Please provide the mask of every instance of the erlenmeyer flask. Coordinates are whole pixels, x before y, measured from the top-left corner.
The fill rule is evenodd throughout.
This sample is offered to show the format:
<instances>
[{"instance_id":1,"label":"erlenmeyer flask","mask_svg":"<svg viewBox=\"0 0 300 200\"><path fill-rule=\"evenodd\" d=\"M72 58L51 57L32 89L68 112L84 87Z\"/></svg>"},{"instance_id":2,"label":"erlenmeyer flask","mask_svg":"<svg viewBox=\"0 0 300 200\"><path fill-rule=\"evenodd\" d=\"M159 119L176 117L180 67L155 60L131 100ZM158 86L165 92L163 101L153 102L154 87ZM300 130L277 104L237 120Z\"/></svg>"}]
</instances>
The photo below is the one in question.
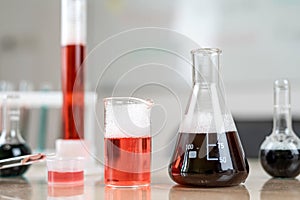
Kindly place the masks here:
<instances>
[{"instance_id":1,"label":"erlenmeyer flask","mask_svg":"<svg viewBox=\"0 0 300 200\"><path fill-rule=\"evenodd\" d=\"M192 51L193 63L193 79L194 85L184 118L181 124L175 149L169 168L169 176L176 182L180 184L208 187L227 186L237 185L245 181L249 172L249 167L231 114L225 103L224 93L218 70L221 50L217 49L203 48L205 49L197 49Z\"/></svg>"},{"instance_id":2,"label":"erlenmeyer flask","mask_svg":"<svg viewBox=\"0 0 300 200\"><path fill-rule=\"evenodd\" d=\"M288 80L283 79L281 80L276 80L274 83L274 107L273 126L273 130L271 135L267 136L261 145L259 155L261 164L264 170L270 175L274 177L287 178L292 178L298 176L300 172L300 140L294 132L292 126L291 106L290 97L290 85Z\"/></svg>"}]
</instances>

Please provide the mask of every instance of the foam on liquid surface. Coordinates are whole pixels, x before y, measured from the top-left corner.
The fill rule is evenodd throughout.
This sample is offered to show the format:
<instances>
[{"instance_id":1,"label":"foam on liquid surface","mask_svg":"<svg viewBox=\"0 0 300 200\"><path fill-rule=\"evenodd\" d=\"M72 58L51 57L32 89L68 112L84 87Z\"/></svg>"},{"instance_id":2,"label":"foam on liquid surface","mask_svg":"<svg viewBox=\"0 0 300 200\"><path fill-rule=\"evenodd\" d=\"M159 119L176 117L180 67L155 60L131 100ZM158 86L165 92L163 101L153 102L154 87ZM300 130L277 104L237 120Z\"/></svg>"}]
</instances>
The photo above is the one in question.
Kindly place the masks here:
<instances>
[{"instance_id":1,"label":"foam on liquid surface","mask_svg":"<svg viewBox=\"0 0 300 200\"><path fill-rule=\"evenodd\" d=\"M106 108L105 118L105 138L114 138L135 137L139 137L150 136L150 110L147 105L143 104L139 104L117 105L113 105L109 104Z\"/></svg>"},{"instance_id":2,"label":"foam on liquid surface","mask_svg":"<svg viewBox=\"0 0 300 200\"><path fill-rule=\"evenodd\" d=\"M197 113L192 116L192 118L190 118L186 116L180 129L180 132L193 133L215 133L217 132L222 133L232 131L236 131L236 129L235 124L231 115L229 114L223 114L221 117L222 121L218 125L215 121L214 116L212 113Z\"/></svg>"}]
</instances>

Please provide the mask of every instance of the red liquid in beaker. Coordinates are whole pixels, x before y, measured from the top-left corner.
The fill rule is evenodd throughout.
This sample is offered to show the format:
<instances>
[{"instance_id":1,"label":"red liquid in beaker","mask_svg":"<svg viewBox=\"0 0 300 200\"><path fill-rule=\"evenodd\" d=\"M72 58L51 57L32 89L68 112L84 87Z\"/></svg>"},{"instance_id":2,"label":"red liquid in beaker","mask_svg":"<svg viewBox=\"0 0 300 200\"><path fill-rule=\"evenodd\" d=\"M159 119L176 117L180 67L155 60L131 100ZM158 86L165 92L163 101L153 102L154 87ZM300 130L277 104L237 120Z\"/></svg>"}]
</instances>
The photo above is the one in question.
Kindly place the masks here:
<instances>
[{"instance_id":1,"label":"red liquid in beaker","mask_svg":"<svg viewBox=\"0 0 300 200\"><path fill-rule=\"evenodd\" d=\"M83 182L84 178L84 174L83 171L67 172L49 171L48 172L48 182L51 183L79 183Z\"/></svg>"},{"instance_id":2,"label":"red liquid in beaker","mask_svg":"<svg viewBox=\"0 0 300 200\"><path fill-rule=\"evenodd\" d=\"M122 186L150 185L151 151L151 137L140 137L138 138L105 138L105 183L109 185Z\"/></svg>"},{"instance_id":3,"label":"red liquid in beaker","mask_svg":"<svg viewBox=\"0 0 300 200\"><path fill-rule=\"evenodd\" d=\"M80 44L74 44L70 45L62 46L62 81L63 101L63 105L62 109L63 115L63 128L64 132L63 139L83 139L84 135L84 126L83 122L84 118L84 67L82 66L85 54L85 46Z\"/></svg>"}]
</instances>

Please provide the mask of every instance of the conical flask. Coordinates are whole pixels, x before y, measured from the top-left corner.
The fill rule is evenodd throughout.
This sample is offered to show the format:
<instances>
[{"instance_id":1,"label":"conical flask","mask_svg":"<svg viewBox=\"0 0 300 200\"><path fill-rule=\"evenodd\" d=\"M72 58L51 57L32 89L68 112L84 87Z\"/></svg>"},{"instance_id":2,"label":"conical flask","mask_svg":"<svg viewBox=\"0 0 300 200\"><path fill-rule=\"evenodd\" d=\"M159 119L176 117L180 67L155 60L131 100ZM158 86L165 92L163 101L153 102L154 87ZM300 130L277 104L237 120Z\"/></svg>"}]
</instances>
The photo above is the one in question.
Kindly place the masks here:
<instances>
[{"instance_id":1,"label":"conical flask","mask_svg":"<svg viewBox=\"0 0 300 200\"><path fill-rule=\"evenodd\" d=\"M284 79L274 81L274 104L273 125L273 129L272 133L268 136L266 138L261 145L259 155L261 164L264 170L270 175L274 177L287 178L292 178L298 176L300 172L300 140L294 132L292 126L291 106L290 95L290 85L288 80Z\"/></svg>"},{"instance_id":2,"label":"conical flask","mask_svg":"<svg viewBox=\"0 0 300 200\"><path fill-rule=\"evenodd\" d=\"M186 185L208 187L230 186L239 184L245 181L249 172L249 167L231 114L225 103L224 92L219 75L219 57L222 51L218 49L205 48L203 49L197 49L192 51L193 65L193 88L183 121L180 127L174 153L169 166L169 174L172 179L179 184Z\"/></svg>"}]
</instances>

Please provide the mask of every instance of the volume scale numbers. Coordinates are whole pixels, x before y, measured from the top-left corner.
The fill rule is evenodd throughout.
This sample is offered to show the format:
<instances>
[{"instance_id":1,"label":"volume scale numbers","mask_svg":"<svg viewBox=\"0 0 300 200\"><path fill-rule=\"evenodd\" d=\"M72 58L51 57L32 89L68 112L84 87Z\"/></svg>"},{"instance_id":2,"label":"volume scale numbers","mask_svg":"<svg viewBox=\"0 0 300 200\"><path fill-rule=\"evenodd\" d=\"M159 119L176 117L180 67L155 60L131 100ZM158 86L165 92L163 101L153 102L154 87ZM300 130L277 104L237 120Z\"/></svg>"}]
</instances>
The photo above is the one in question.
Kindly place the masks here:
<instances>
[{"instance_id":1,"label":"volume scale numbers","mask_svg":"<svg viewBox=\"0 0 300 200\"><path fill-rule=\"evenodd\" d=\"M206 141L207 145L206 143L207 155L206 153L207 160L216 161L220 160L218 161L221 163L226 163L227 159L226 160L226 156L212 157L211 158L209 154L210 150L210 147L217 147L219 150L219 152L223 150L225 147L224 143L220 142L218 142L215 144L213 144L209 143L209 134L207 133L206 137Z\"/></svg>"}]
</instances>

